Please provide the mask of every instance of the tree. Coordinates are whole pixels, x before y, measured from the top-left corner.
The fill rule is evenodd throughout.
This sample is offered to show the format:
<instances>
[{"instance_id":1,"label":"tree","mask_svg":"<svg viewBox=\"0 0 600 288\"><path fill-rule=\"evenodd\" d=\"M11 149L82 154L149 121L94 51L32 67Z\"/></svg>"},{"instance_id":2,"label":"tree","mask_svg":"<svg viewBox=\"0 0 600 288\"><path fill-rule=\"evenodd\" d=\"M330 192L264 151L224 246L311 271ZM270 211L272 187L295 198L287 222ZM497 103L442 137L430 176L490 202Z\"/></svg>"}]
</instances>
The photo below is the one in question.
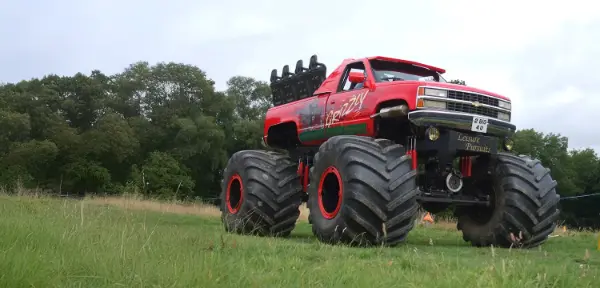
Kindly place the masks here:
<instances>
[{"instance_id":1,"label":"tree","mask_svg":"<svg viewBox=\"0 0 600 288\"><path fill-rule=\"evenodd\" d=\"M48 75L40 79L0 84L0 186L9 189L22 185L26 188L40 188L55 193L84 194L88 193L115 194L138 191L149 197L214 199L218 193L223 170L230 155L236 151L261 148L263 123L266 112L271 106L271 92L268 83L244 76L230 77L225 91L216 91L213 81L199 67L178 63L159 63L137 62L128 66L120 73L109 76L95 69L88 75L81 73L70 76ZM555 133L544 134L531 129L517 131L514 137L516 153L528 154L541 160L557 181L559 193L564 196L600 193L600 159L592 149L568 151L568 138ZM600 222L600 197L563 201L562 219L575 226L593 226ZM466 86L465 81L456 79L449 82Z\"/></svg>"},{"instance_id":2,"label":"tree","mask_svg":"<svg viewBox=\"0 0 600 288\"><path fill-rule=\"evenodd\" d=\"M192 190L195 184L189 175L189 169L183 165L170 155L168 153L155 151L149 154L139 170L136 164L133 168L132 179L144 194L162 198L169 198L181 195L186 196L190 196Z\"/></svg>"}]
</instances>

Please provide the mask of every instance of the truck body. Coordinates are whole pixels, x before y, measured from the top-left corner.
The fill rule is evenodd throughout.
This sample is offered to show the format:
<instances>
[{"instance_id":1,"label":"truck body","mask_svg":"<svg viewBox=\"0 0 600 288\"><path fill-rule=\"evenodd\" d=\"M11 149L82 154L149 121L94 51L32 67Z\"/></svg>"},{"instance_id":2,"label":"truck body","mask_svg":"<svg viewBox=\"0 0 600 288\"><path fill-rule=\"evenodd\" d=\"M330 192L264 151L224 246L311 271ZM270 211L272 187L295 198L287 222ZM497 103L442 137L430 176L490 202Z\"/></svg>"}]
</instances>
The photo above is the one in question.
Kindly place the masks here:
<instances>
[{"instance_id":1,"label":"truck body","mask_svg":"<svg viewBox=\"0 0 600 288\"><path fill-rule=\"evenodd\" d=\"M495 245L505 247L534 247L544 242L556 226L555 221L559 215L556 183L541 162L528 156L511 154L516 126L511 123L512 107L509 97L482 89L450 83L443 78L444 69L414 61L378 56L345 60L327 76L327 68L313 54L307 68L299 59L293 72L285 64L279 77L276 68L271 71L271 87L273 106L266 113L263 134L263 145L275 149L238 151L232 156L225 170L221 196L223 221L228 231L286 236L294 229L301 203L306 201L314 234L323 242L357 244L382 244L395 245L404 241L412 228L419 208L435 214L454 206L453 213L458 220L457 228L463 232L463 238L475 246Z\"/></svg>"}]
</instances>

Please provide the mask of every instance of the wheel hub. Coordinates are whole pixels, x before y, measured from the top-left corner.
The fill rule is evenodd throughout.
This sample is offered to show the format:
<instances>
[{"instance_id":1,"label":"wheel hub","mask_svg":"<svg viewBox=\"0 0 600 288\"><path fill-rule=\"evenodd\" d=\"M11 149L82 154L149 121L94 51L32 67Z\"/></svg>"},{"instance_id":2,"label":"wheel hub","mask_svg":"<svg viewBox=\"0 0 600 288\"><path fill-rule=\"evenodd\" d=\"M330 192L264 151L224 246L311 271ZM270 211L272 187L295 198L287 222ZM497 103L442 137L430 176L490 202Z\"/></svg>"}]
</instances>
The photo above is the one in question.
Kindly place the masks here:
<instances>
[{"instance_id":1,"label":"wheel hub","mask_svg":"<svg viewBox=\"0 0 600 288\"><path fill-rule=\"evenodd\" d=\"M228 183L226 194L226 203L228 210L231 214L236 214L239 210L241 206L243 199L243 186L241 177L237 174L231 177Z\"/></svg>"},{"instance_id":2,"label":"wheel hub","mask_svg":"<svg viewBox=\"0 0 600 288\"><path fill-rule=\"evenodd\" d=\"M319 207L322 214L326 219L333 219L339 212L341 206L343 190L341 177L339 172L334 166L330 166L322 173L318 188L318 197Z\"/></svg>"},{"instance_id":3,"label":"wheel hub","mask_svg":"<svg viewBox=\"0 0 600 288\"><path fill-rule=\"evenodd\" d=\"M453 171L449 173L448 174L445 181L447 189L451 192L453 193L457 193L462 189L463 185L463 181L461 176L457 173Z\"/></svg>"}]
</instances>

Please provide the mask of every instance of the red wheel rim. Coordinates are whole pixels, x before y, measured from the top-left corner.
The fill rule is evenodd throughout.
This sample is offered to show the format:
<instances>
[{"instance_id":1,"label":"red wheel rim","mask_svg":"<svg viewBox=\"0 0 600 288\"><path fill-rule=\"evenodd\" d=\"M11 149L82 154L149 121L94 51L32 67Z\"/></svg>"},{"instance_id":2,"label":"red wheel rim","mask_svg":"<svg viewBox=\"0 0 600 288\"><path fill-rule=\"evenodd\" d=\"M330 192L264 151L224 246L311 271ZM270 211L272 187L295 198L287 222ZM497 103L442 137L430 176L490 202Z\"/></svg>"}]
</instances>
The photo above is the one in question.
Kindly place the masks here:
<instances>
[{"instance_id":1,"label":"red wheel rim","mask_svg":"<svg viewBox=\"0 0 600 288\"><path fill-rule=\"evenodd\" d=\"M326 219L332 219L338 214L341 208L343 189L341 176L339 172L334 166L329 166L322 174L319 182L318 191L318 197L319 207L322 214Z\"/></svg>"},{"instance_id":2,"label":"red wheel rim","mask_svg":"<svg viewBox=\"0 0 600 288\"><path fill-rule=\"evenodd\" d=\"M231 214L236 214L240 209L241 205L243 201L243 186L241 177L237 173L230 178L227 186L226 195L226 203L228 210Z\"/></svg>"}]
</instances>

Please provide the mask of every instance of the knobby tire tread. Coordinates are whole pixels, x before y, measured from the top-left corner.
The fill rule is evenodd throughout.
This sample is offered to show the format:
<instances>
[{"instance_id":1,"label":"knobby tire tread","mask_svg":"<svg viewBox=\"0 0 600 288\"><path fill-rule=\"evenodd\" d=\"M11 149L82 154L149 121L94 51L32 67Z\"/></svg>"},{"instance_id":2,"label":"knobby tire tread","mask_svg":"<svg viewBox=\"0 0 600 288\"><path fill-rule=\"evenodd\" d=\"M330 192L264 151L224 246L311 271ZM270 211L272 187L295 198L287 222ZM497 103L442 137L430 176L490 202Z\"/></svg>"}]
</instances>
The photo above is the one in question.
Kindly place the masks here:
<instances>
[{"instance_id":1,"label":"knobby tire tread","mask_svg":"<svg viewBox=\"0 0 600 288\"><path fill-rule=\"evenodd\" d=\"M413 228L418 209L416 198L418 194L416 183L416 171L411 168L411 157L405 154L405 150L402 146L385 139L374 139L362 136L336 136L327 140L320 148L314 159L315 166L327 155L335 155L344 183L344 200L341 213L338 217L342 217L340 227L336 227L336 231L325 231L313 220L321 214L319 207L312 207L317 202L309 201L313 228L313 232L321 241L333 243L339 242L355 245L383 245L393 246L403 242L409 232ZM318 182L321 176L314 166L311 169L311 178L310 197L317 197Z\"/></svg>"},{"instance_id":2,"label":"knobby tire tread","mask_svg":"<svg viewBox=\"0 0 600 288\"><path fill-rule=\"evenodd\" d=\"M225 201L225 195L229 178L224 177L222 183L221 202L222 218L226 231L241 234L254 234L264 236L277 236L284 237L289 236L295 225L300 213L299 208L301 202L301 186L297 170L297 164L286 155L271 151L253 150L244 150L234 153L230 158L224 171L225 176L239 173L242 177L244 188L244 199L242 203L242 208L238 214L233 215L228 212Z\"/></svg>"},{"instance_id":3,"label":"knobby tire tread","mask_svg":"<svg viewBox=\"0 0 600 288\"><path fill-rule=\"evenodd\" d=\"M489 233L482 233L469 223L459 223L458 227L463 233L463 238L475 246L485 246L492 245L506 247L532 248L543 244L556 227L556 221L560 213L558 206L561 197L556 193L557 182L550 176L550 169L544 167L540 161L524 155L518 156L502 152L497 155L498 168L503 172L504 177L500 180L505 202L500 219ZM523 238L517 243L511 240L510 233L518 237L521 231Z\"/></svg>"}]
</instances>

